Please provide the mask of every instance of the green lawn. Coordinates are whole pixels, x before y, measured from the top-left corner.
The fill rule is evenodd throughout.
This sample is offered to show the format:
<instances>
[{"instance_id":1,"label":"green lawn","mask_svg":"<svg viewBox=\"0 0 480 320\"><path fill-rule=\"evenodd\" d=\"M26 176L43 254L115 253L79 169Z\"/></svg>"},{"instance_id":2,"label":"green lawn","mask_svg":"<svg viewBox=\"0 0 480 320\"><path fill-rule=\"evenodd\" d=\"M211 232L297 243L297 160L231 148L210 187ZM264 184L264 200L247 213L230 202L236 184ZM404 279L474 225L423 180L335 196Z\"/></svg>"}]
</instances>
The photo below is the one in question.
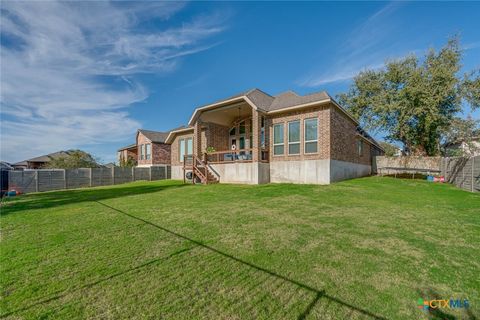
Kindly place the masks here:
<instances>
[{"instance_id":1,"label":"green lawn","mask_svg":"<svg viewBox=\"0 0 480 320\"><path fill-rule=\"evenodd\" d=\"M480 317L480 195L466 192L450 186L417 181L373 177L347 181L327 186L277 184L254 186L221 184L204 186L183 185L175 181L140 182L110 187L43 193L17 197L3 205L1 215L1 318L20 318L191 319L428 319L474 319ZM429 299L469 299L470 309L445 309L428 312L417 308L418 298Z\"/></svg>"}]
</instances>

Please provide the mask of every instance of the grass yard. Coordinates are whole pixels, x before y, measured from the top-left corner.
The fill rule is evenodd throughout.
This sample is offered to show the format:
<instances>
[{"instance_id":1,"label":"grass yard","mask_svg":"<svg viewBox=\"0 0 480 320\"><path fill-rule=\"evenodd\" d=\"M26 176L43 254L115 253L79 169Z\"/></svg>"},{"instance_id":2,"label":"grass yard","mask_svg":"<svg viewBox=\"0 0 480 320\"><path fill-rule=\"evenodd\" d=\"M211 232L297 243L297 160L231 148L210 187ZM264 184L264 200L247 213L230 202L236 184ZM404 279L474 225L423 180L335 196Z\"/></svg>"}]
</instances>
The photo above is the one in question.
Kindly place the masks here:
<instances>
[{"instance_id":1,"label":"grass yard","mask_svg":"<svg viewBox=\"0 0 480 320\"><path fill-rule=\"evenodd\" d=\"M1 318L22 319L53 318L156 319L477 319L480 315L480 195L466 192L450 186L410 180L372 177L347 181L327 186L276 184L258 186L224 185L193 186L174 181L140 182L110 187L43 193L17 197L3 205L1 215ZM416 306L418 299L469 299L470 308L423 311Z\"/></svg>"}]
</instances>

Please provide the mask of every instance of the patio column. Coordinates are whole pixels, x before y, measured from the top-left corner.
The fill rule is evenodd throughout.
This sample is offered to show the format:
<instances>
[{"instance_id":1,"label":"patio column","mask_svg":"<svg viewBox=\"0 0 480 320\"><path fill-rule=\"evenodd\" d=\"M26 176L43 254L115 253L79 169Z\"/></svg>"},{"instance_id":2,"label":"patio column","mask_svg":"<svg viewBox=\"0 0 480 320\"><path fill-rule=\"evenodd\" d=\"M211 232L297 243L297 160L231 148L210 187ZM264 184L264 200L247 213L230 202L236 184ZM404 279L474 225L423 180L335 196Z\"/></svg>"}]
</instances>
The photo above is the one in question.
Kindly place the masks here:
<instances>
[{"instance_id":1,"label":"patio column","mask_svg":"<svg viewBox=\"0 0 480 320\"><path fill-rule=\"evenodd\" d=\"M252 138L251 136L252 142L252 161L257 162L261 160L261 139L260 135L261 121L262 114L256 110L252 110Z\"/></svg>"},{"instance_id":2,"label":"patio column","mask_svg":"<svg viewBox=\"0 0 480 320\"><path fill-rule=\"evenodd\" d=\"M199 157L202 157L202 150L201 146L202 146L201 138L202 134L201 129L201 124L200 120L198 120L195 122L194 129L193 149L194 156L195 155Z\"/></svg>"}]
</instances>

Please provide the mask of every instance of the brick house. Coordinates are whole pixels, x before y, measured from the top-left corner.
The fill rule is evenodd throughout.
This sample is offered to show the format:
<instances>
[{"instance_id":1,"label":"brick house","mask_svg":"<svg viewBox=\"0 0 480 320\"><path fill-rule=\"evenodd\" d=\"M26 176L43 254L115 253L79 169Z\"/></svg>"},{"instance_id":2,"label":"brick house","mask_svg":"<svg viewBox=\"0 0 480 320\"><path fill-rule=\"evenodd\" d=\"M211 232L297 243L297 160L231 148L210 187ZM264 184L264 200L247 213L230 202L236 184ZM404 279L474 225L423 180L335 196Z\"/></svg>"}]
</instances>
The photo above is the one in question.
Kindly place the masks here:
<instances>
[{"instance_id":1,"label":"brick house","mask_svg":"<svg viewBox=\"0 0 480 320\"><path fill-rule=\"evenodd\" d=\"M186 172L191 171L203 182L222 182L255 184L273 182L328 184L337 181L364 176L371 174L372 156L383 154L383 150L374 139L361 129L357 121L325 92L322 92L301 96L291 90L273 97L257 88L220 101L197 108L191 117L187 127L173 130L164 137L164 144L170 153L171 177L175 179L183 179ZM137 144L140 144L140 130L137 136ZM167 152L165 147L165 162Z\"/></svg>"},{"instance_id":2,"label":"brick house","mask_svg":"<svg viewBox=\"0 0 480 320\"><path fill-rule=\"evenodd\" d=\"M157 165L169 165L171 162L171 151L170 153L171 145L164 142L170 132L161 132L142 129L138 129L136 134L137 162L137 167L147 167Z\"/></svg>"},{"instance_id":3,"label":"brick house","mask_svg":"<svg viewBox=\"0 0 480 320\"><path fill-rule=\"evenodd\" d=\"M117 150L117 160L119 164L121 164L125 162L129 159L133 159L136 166L137 162L138 154L138 151L137 144L132 144L121 148Z\"/></svg>"}]
</instances>

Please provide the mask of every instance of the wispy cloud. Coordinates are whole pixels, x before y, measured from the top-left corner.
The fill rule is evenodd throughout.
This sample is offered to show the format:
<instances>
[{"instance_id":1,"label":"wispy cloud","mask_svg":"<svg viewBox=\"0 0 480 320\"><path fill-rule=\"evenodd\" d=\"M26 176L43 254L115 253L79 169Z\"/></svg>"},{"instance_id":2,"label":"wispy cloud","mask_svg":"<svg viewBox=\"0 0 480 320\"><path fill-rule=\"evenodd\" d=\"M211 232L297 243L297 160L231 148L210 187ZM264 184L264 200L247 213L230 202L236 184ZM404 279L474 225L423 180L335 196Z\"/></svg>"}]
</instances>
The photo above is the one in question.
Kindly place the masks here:
<instances>
[{"instance_id":1,"label":"wispy cloud","mask_svg":"<svg viewBox=\"0 0 480 320\"><path fill-rule=\"evenodd\" d=\"M148 90L134 79L136 74L170 72L176 68L180 58L211 48L216 43L208 43L210 38L223 30L222 21L206 16L184 22L179 26L160 30L145 27L145 22L168 19L182 9L185 4L176 2L144 2L140 4L128 2L26 2L3 1L1 15L1 121L2 125L1 152L2 160L16 160L61 149L121 140L132 133L141 125L128 114L128 106L145 100L148 96Z\"/></svg>"},{"instance_id":2,"label":"wispy cloud","mask_svg":"<svg viewBox=\"0 0 480 320\"><path fill-rule=\"evenodd\" d=\"M404 4L400 2L390 2L379 10L370 16L362 23L355 28L346 39L343 45L339 49L338 55L335 61L330 68L314 74L311 74L298 81L299 85L309 87L314 87L330 83L344 81L352 79L357 73L365 69L375 69L380 67L387 54L393 52L391 47L385 45L385 40L395 31L395 25L390 22L391 16Z\"/></svg>"}]
</instances>

